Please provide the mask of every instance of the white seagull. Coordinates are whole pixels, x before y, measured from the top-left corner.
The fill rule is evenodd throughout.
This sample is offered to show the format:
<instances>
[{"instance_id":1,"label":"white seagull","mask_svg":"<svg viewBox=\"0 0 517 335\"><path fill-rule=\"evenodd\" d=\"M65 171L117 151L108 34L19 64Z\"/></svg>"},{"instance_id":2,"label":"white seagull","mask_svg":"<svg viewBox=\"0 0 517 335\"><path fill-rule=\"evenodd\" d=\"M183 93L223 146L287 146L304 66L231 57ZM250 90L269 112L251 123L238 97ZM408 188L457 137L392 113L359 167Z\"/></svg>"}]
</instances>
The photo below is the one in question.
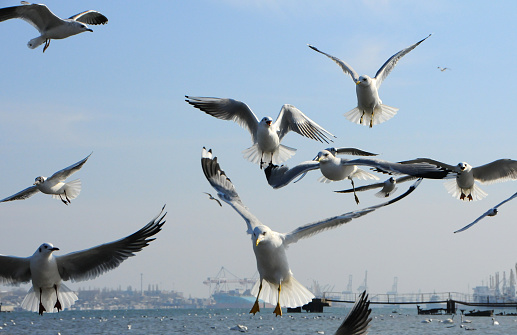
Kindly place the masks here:
<instances>
[{"instance_id":1,"label":"white seagull","mask_svg":"<svg viewBox=\"0 0 517 335\"><path fill-rule=\"evenodd\" d=\"M398 52L389 58L381 67L377 72L374 78L365 75L359 76L355 70L349 65L338 58L321 51L312 45L307 45L312 49L327 56L339 65L345 74L349 75L356 84L356 91L358 103L357 107L346 113L345 117L352 122L359 124L369 125L370 129L374 125L379 124L392 118L398 110L398 108L384 105L378 95L378 91L382 83L392 70L400 59L429 37L430 35L416 43Z\"/></svg>"},{"instance_id":2,"label":"white seagull","mask_svg":"<svg viewBox=\"0 0 517 335\"><path fill-rule=\"evenodd\" d=\"M437 68L442 72L446 71L447 70L452 70L450 68L444 67L443 68L438 66Z\"/></svg>"},{"instance_id":3,"label":"white seagull","mask_svg":"<svg viewBox=\"0 0 517 335\"><path fill-rule=\"evenodd\" d=\"M196 97L186 96L186 102L210 115L223 120L230 120L234 121L250 132L253 144L251 147L243 151L244 157L253 163L260 164L261 169L263 162L267 163L280 164L295 154L296 149L279 144L283 138L289 131L293 131L303 136L322 142L329 143L334 136L309 118L294 106L288 104L284 104L274 124L271 117L267 116L259 120L256 116L246 104L240 101L228 99L205 97Z\"/></svg>"},{"instance_id":4,"label":"white seagull","mask_svg":"<svg viewBox=\"0 0 517 335\"><path fill-rule=\"evenodd\" d=\"M75 294L61 282L66 280L79 281L93 279L106 272L119 266L122 262L147 246L155 238L149 238L160 231L165 222L164 218L166 213L162 215L164 207L162 211L143 228L131 235L113 242L100 245L92 248L74 252L61 256L54 256L54 252L60 250L49 243L43 243L32 256L24 258L20 257L0 255L0 284L18 284L32 281L32 286L22 302L20 307L33 312L37 311L41 315L45 312L58 312L73 305L78 298Z\"/></svg>"},{"instance_id":5,"label":"white seagull","mask_svg":"<svg viewBox=\"0 0 517 335\"><path fill-rule=\"evenodd\" d=\"M434 164L434 165L448 170L452 170L456 172L456 178L446 182L445 187L452 196L461 200L468 201L482 200L487 194L480 187L476 185L475 181L487 184L512 180L517 180L517 161L509 159L500 159L478 167L473 167L464 161L454 166L430 159L426 158L418 158L418 159L401 162L402 164L423 163Z\"/></svg>"},{"instance_id":6,"label":"white seagull","mask_svg":"<svg viewBox=\"0 0 517 335\"><path fill-rule=\"evenodd\" d=\"M389 178L383 182L368 185L345 190L335 191L337 193L353 193L357 192L370 190L378 188L382 189L376 193L375 192L375 196L382 198L388 197L394 193L398 189L396 185L403 182L413 180L419 178L414 176L404 176L396 179L392 177Z\"/></svg>"},{"instance_id":7,"label":"white seagull","mask_svg":"<svg viewBox=\"0 0 517 335\"><path fill-rule=\"evenodd\" d=\"M347 316L334 335L366 335L368 332L369 324L372 319L370 316L371 312L371 308L369 308L370 302L366 293L366 291L363 291L357 300Z\"/></svg>"},{"instance_id":8,"label":"white seagull","mask_svg":"<svg viewBox=\"0 0 517 335\"><path fill-rule=\"evenodd\" d=\"M309 171L319 169L326 179L336 181L347 178L351 180L353 189L355 186L352 178L367 179L380 179L369 173L358 168L357 166L368 166L385 173L396 174L404 174L418 177L434 179L443 179L450 175L451 171L426 163L405 164L393 163L383 160L371 158L350 159L338 158L330 150L322 150L318 154L315 160L303 162L292 168L283 165L279 166L271 164L265 169L266 178L269 185L276 189L286 186L297 177L306 173ZM356 203L359 203L358 196L354 193Z\"/></svg>"},{"instance_id":9,"label":"white seagull","mask_svg":"<svg viewBox=\"0 0 517 335\"><path fill-rule=\"evenodd\" d=\"M460 229L454 232L455 233L461 232L466 230L478 222L482 219L487 216L492 217L498 214L498 207L499 207L505 203L517 197L517 192L511 196L487 211L486 212L471 223Z\"/></svg>"},{"instance_id":10,"label":"white seagull","mask_svg":"<svg viewBox=\"0 0 517 335\"><path fill-rule=\"evenodd\" d=\"M41 176L35 178L35 181L33 185L13 195L3 199L0 202L5 202L9 201L26 199L39 192L47 194L51 194L53 198L61 200L64 204L69 205L71 199L75 199L79 194L81 190L81 181L78 179L68 182L65 181L69 176L78 171L86 162L91 155L91 154L82 160L68 167L56 172L49 178Z\"/></svg>"},{"instance_id":11,"label":"white seagull","mask_svg":"<svg viewBox=\"0 0 517 335\"><path fill-rule=\"evenodd\" d=\"M250 312L254 314L260 310L258 300L261 295L263 300L276 306L274 312L277 316L282 315L281 306L292 307L302 306L310 301L315 296L295 279L289 267L286 251L289 245L296 242L300 239L306 238L328 229L335 228L352 220L372 212L381 207L386 206L400 200L411 193L419 185L420 179L404 194L390 201L374 206L340 215L302 226L289 233L280 233L272 230L267 226L263 224L252 214L242 202L234 186L218 164L217 159L212 157L212 152L203 148L201 162L203 171L208 181L217 192L220 199L228 204L243 218L247 225L247 233L251 235L252 245L255 255L260 278L251 291L257 298Z\"/></svg>"},{"instance_id":12,"label":"white seagull","mask_svg":"<svg viewBox=\"0 0 517 335\"><path fill-rule=\"evenodd\" d=\"M22 5L18 6L8 7L0 9L0 22L11 19L22 19L29 23L40 32L40 36L30 40L27 44L29 48L33 49L44 43L43 53L49 47L51 39L63 39L86 31L93 32L86 24L91 24L96 25L101 24L105 24L109 21L105 16L98 12L93 10L88 10L77 14L67 19L61 19L53 13L43 4L31 4L25 1L21 1Z\"/></svg>"}]
</instances>

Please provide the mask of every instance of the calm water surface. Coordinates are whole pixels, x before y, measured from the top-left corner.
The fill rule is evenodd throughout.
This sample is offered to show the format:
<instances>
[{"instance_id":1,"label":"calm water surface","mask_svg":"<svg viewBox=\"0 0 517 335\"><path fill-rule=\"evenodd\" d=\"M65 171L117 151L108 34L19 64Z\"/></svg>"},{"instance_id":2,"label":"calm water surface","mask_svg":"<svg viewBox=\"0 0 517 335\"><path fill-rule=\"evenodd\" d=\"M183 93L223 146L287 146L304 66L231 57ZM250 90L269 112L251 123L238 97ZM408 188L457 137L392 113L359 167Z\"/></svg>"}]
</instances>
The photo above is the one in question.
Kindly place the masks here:
<instances>
[{"instance_id":1,"label":"calm water surface","mask_svg":"<svg viewBox=\"0 0 517 335\"><path fill-rule=\"evenodd\" d=\"M270 309L263 309L255 316L250 316L247 310L237 309L223 310L225 309L169 310L91 311L67 311L39 316L35 313L22 312L0 313L0 334L51 334L55 335L82 334L237 334L241 332L230 328L240 325L247 326L247 334L319 334L333 334L350 309L333 307L320 314L301 313L287 314L281 317L275 317ZM455 323L451 325L438 322L451 316L430 316L434 320L430 323L422 323L426 316L416 315L416 309L401 309L399 313L392 313L392 309L374 308L372 314L373 318L369 334L395 335L408 334L414 335L437 334L463 334L466 330L461 328L459 315L455 316ZM496 316L500 326L493 326L490 317L468 317L473 322L465 326L476 329L468 334L504 334L517 335L517 316Z\"/></svg>"}]
</instances>

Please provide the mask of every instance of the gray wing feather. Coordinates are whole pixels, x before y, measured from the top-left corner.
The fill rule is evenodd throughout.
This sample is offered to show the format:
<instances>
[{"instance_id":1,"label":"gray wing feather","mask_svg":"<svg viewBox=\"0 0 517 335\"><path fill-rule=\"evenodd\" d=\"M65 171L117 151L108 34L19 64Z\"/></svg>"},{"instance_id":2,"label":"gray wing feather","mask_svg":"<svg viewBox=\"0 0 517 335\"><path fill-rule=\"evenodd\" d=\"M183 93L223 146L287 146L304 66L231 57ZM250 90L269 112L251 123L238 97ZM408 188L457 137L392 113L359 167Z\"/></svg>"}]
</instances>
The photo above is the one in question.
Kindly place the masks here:
<instances>
[{"instance_id":1,"label":"gray wing feather","mask_svg":"<svg viewBox=\"0 0 517 335\"><path fill-rule=\"evenodd\" d=\"M422 179L420 177L405 193L389 201L359 210L350 212L313 223L300 227L285 235L285 242L288 244L294 243L301 239L309 237L325 230L335 228L343 224L350 222L352 219L357 218L372 212L379 208L392 204L402 199L412 193L420 183Z\"/></svg>"},{"instance_id":2,"label":"gray wing feather","mask_svg":"<svg viewBox=\"0 0 517 335\"><path fill-rule=\"evenodd\" d=\"M40 33L44 31L53 26L60 25L62 20L49 10L48 7L42 4L28 4L26 5L16 6L4 8L0 8L0 22L11 19L18 18L22 19L30 24L37 29Z\"/></svg>"},{"instance_id":3,"label":"gray wing feather","mask_svg":"<svg viewBox=\"0 0 517 335\"><path fill-rule=\"evenodd\" d=\"M4 202L16 200L23 200L28 198L39 192L39 189L35 186L31 186L15 194L0 200L0 202Z\"/></svg>"},{"instance_id":4,"label":"gray wing feather","mask_svg":"<svg viewBox=\"0 0 517 335\"><path fill-rule=\"evenodd\" d=\"M471 223L462 228L458 230L454 231L454 233L456 233L464 231L468 229L474 225L482 219L487 216L491 213L496 209L505 203L517 197L517 192L511 196L495 206L487 211Z\"/></svg>"},{"instance_id":5,"label":"gray wing feather","mask_svg":"<svg viewBox=\"0 0 517 335\"><path fill-rule=\"evenodd\" d=\"M254 228L258 225L263 225L254 215L250 213L248 209L242 202L233 184L220 167L216 157L212 157L212 153L211 149L207 151L205 147L203 147L201 162L202 169L207 179L213 188L217 191L219 198L228 204L243 218L247 225L247 233L252 234Z\"/></svg>"},{"instance_id":6,"label":"gray wing feather","mask_svg":"<svg viewBox=\"0 0 517 335\"><path fill-rule=\"evenodd\" d=\"M417 46L431 36L430 33L427 37L412 45L398 52L389 58L381 67L377 72L375 76L377 88L379 88L384 79L386 78L393 69L398 61L404 56L411 51Z\"/></svg>"},{"instance_id":7,"label":"gray wing feather","mask_svg":"<svg viewBox=\"0 0 517 335\"><path fill-rule=\"evenodd\" d=\"M362 158L364 159L346 160L342 160L342 165L363 165L372 167L375 171L390 174L403 174L421 178L434 179L446 179L455 177L456 173L453 166L443 165L433 163L433 162L440 163L440 162L424 159L417 159L412 161L408 161L396 163L389 162L384 160L369 158Z\"/></svg>"},{"instance_id":8,"label":"gray wing feather","mask_svg":"<svg viewBox=\"0 0 517 335\"><path fill-rule=\"evenodd\" d=\"M264 170L269 185L276 189L283 187L287 185L297 177L309 171L319 169L319 162L315 161L305 161L290 169L286 165L279 166L271 164Z\"/></svg>"},{"instance_id":9,"label":"gray wing feather","mask_svg":"<svg viewBox=\"0 0 517 335\"><path fill-rule=\"evenodd\" d=\"M50 177L48 178L51 180L56 179L63 182L71 175L81 169L91 155L93 153L90 153L87 157L78 162L71 165L55 173Z\"/></svg>"},{"instance_id":10,"label":"gray wing feather","mask_svg":"<svg viewBox=\"0 0 517 335\"><path fill-rule=\"evenodd\" d=\"M371 313L371 309L369 308L370 302L365 290L363 292L355 303L351 310L345 319L336 332L335 335L366 335L370 326L369 324L373 318L369 317Z\"/></svg>"},{"instance_id":11,"label":"gray wing feather","mask_svg":"<svg viewBox=\"0 0 517 335\"><path fill-rule=\"evenodd\" d=\"M338 154L343 154L359 156L377 156L378 154L367 152L360 149L354 148L338 147L340 148L330 148L324 149L330 152L335 156Z\"/></svg>"},{"instance_id":12,"label":"gray wing feather","mask_svg":"<svg viewBox=\"0 0 517 335\"><path fill-rule=\"evenodd\" d=\"M238 100L221 98L205 97L200 97L184 96L187 98L185 101L196 108L199 109L207 114L220 119L233 121L249 131L252 137L253 142L256 143L256 131L259 121L255 114L252 111L246 104Z\"/></svg>"},{"instance_id":13,"label":"gray wing feather","mask_svg":"<svg viewBox=\"0 0 517 335\"><path fill-rule=\"evenodd\" d=\"M475 179L481 182L486 184L505 181L509 180L513 180L517 179L517 161L509 159L500 159L493 162L477 167L473 168L473 175Z\"/></svg>"},{"instance_id":14,"label":"gray wing feather","mask_svg":"<svg viewBox=\"0 0 517 335\"><path fill-rule=\"evenodd\" d=\"M282 107L275 124L278 128L280 141L289 131L294 131L301 135L311 139L326 143L333 142L330 138L335 136L317 124L297 108L288 104L284 104Z\"/></svg>"},{"instance_id":15,"label":"gray wing feather","mask_svg":"<svg viewBox=\"0 0 517 335\"><path fill-rule=\"evenodd\" d=\"M381 183L376 183L364 186L358 187L355 188L355 192L365 191L378 188L384 187L384 182L379 182ZM417 179L419 177L413 176L405 176L396 179L396 184L411 180ZM346 189L344 190L339 191L335 191L333 192L340 193L353 193L354 189Z\"/></svg>"},{"instance_id":16,"label":"gray wing feather","mask_svg":"<svg viewBox=\"0 0 517 335\"><path fill-rule=\"evenodd\" d=\"M87 24L96 25L102 24L106 24L108 21L107 17L100 13L94 10L89 10L82 12L70 17L69 19Z\"/></svg>"},{"instance_id":17,"label":"gray wing feather","mask_svg":"<svg viewBox=\"0 0 517 335\"><path fill-rule=\"evenodd\" d=\"M163 213L165 205L159 214L144 227L131 235L116 241L104 244L88 249L71 253L61 256L56 257L59 272L63 280L81 281L95 278L101 274L117 267L125 260L129 257L134 256L136 252L140 251L156 238L149 238L158 233L165 222L164 218L167 213Z\"/></svg>"},{"instance_id":18,"label":"gray wing feather","mask_svg":"<svg viewBox=\"0 0 517 335\"><path fill-rule=\"evenodd\" d=\"M342 70L352 78L355 84L359 79L359 76L355 70L349 65L345 62L336 57L321 51L315 47L311 45L308 45L310 48L328 57L340 66Z\"/></svg>"},{"instance_id":19,"label":"gray wing feather","mask_svg":"<svg viewBox=\"0 0 517 335\"><path fill-rule=\"evenodd\" d=\"M9 256L0 255L0 284L16 284L29 282L31 280L30 263L30 258L24 258Z\"/></svg>"}]
</instances>

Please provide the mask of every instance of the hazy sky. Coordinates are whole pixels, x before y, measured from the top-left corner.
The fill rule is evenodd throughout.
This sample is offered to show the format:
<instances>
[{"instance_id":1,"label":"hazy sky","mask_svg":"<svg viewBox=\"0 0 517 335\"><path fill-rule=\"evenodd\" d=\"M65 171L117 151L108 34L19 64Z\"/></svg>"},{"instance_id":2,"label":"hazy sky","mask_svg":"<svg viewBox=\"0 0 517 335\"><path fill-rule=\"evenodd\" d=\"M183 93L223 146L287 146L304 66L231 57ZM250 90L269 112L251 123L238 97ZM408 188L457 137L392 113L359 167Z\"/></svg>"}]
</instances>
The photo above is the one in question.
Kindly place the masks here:
<instances>
[{"instance_id":1,"label":"hazy sky","mask_svg":"<svg viewBox=\"0 0 517 335\"><path fill-rule=\"evenodd\" d=\"M331 192L351 186L348 181L325 184L318 183L319 172L311 172L300 182L275 191L267 185L263 171L242 157L241 151L251 146L250 135L235 123L214 119L184 102L184 95L226 97L246 102L259 118L269 115L275 119L283 103L292 104L336 136L335 146L355 147L381 154L379 158L394 161L426 156L454 165L464 160L475 167L500 158L515 158L515 61L517 54L516 2L510 1L208 1L46 1L56 15L65 18L87 9L96 9L110 18L106 26L90 26L95 31L52 42L47 51L29 49L25 44L39 33L22 19L0 22L2 74L0 78L0 199L30 186L38 175L48 176L94 152L87 163L72 178L82 178L83 191L69 206L40 193L26 200L0 204L1 233L0 254L30 256L43 241L61 248L59 255L122 238L141 228L167 203L167 223L152 244L117 268L92 281L66 284L72 288L139 287L142 272L145 286L153 284L197 297L208 297L208 287L201 282L224 266L239 277L252 277L257 267L244 221L227 204L221 208L201 192L213 192L199 167L202 146L211 147L245 203L263 223L280 232L288 232L301 225L379 203L374 191L359 193L361 204L356 206L352 195ZM361 283L367 269L370 293L383 293L390 290L395 276L399 277L399 292L466 291L487 281L489 275L514 268L517 202L506 203L497 217L486 219L461 235L452 233L516 191L516 182L481 186L490 195L482 201L467 204L451 197L440 181L426 180L408 199L291 246L287 254L296 279L309 287L314 280L344 291L350 274L354 276L354 291ZM379 89L382 102L400 109L396 117L371 129L348 122L343 114L356 106L355 84L332 61L306 47L309 43L348 62L360 74L374 75L380 66L396 52L433 33L431 37L403 58ZM291 166L311 158L328 146L290 132L282 143L299 150L286 164ZM17 5L18 1L0 1L2 7ZM410 185L401 183L398 194ZM453 69L441 73L437 66Z\"/></svg>"}]
</instances>

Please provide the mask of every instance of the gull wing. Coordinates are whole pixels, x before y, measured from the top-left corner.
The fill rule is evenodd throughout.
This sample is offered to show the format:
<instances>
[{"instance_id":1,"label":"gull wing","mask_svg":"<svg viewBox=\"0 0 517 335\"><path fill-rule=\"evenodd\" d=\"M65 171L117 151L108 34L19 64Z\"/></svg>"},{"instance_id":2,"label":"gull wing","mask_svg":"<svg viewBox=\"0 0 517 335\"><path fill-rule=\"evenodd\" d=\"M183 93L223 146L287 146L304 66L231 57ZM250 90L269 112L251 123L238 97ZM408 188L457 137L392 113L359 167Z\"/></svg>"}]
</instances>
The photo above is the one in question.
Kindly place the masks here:
<instances>
[{"instance_id":1,"label":"gull wing","mask_svg":"<svg viewBox=\"0 0 517 335\"><path fill-rule=\"evenodd\" d=\"M285 243L289 244L297 242L300 239L307 238L328 229L332 229L349 222L356 218L357 218L372 212L379 208L392 204L402 199L412 193L420 183L422 179L420 177L405 193L389 201L359 210L350 212L333 217L327 219L302 226L285 235Z\"/></svg>"},{"instance_id":2,"label":"gull wing","mask_svg":"<svg viewBox=\"0 0 517 335\"><path fill-rule=\"evenodd\" d=\"M389 74L393 69L398 61L404 56L411 51L417 46L431 36L431 33L427 37L412 45L398 52L389 58L381 67L377 72L375 76L377 89L378 89L383 81Z\"/></svg>"},{"instance_id":3,"label":"gull wing","mask_svg":"<svg viewBox=\"0 0 517 335\"><path fill-rule=\"evenodd\" d=\"M283 187L287 185L293 180L300 175L307 173L309 171L319 169L320 166L318 161L312 161L305 161L290 169L288 166L283 165L281 166L270 164L264 171L269 185L276 189Z\"/></svg>"},{"instance_id":4,"label":"gull wing","mask_svg":"<svg viewBox=\"0 0 517 335\"><path fill-rule=\"evenodd\" d=\"M56 260L60 277L64 280L81 281L95 278L101 274L117 267L125 260L129 257L134 256L136 252L140 251L156 238L149 238L158 233L165 222L164 218L167 213L163 213L165 205L159 214L140 230L124 238L88 249L71 253L61 256L56 256Z\"/></svg>"},{"instance_id":5,"label":"gull wing","mask_svg":"<svg viewBox=\"0 0 517 335\"><path fill-rule=\"evenodd\" d=\"M222 120L230 120L235 122L250 132L253 142L256 143L256 132L259 121L256 116L248 106L248 105L240 101L232 99L207 97L198 97L186 96L186 102L199 109L207 114Z\"/></svg>"},{"instance_id":6,"label":"gull wing","mask_svg":"<svg viewBox=\"0 0 517 335\"><path fill-rule=\"evenodd\" d=\"M486 184L505 181L509 180L513 180L517 179L517 161L509 159L500 159L495 161L472 169L474 178L479 181Z\"/></svg>"},{"instance_id":7,"label":"gull wing","mask_svg":"<svg viewBox=\"0 0 517 335\"><path fill-rule=\"evenodd\" d=\"M485 217L488 216L492 216L496 214L497 212L496 213L497 208L504 204L505 203L517 197L517 192L511 196L495 206L487 211L486 212L471 223L460 229L456 231L453 232L456 233L464 231L468 229L475 224Z\"/></svg>"},{"instance_id":8,"label":"gull wing","mask_svg":"<svg viewBox=\"0 0 517 335\"><path fill-rule=\"evenodd\" d=\"M82 160L67 167L55 173L50 177L47 179L51 180L55 180L63 182L71 175L81 169L91 155L93 153L90 153L87 157Z\"/></svg>"},{"instance_id":9,"label":"gull wing","mask_svg":"<svg viewBox=\"0 0 517 335\"><path fill-rule=\"evenodd\" d=\"M369 324L373 318L369 317L372 310L369 308L370 302L366 293L366 291L363 291L345 319L336 332L335 335L366 335L370 326Z\"/></svg>"},{"instance_id":10,"label":"gull wing","mask_svg":"<svg viewBox=\"0 0 517 335\"><path fill-rule=\"evenodd\" d=\"M48 7L42 4L29 4L22 0L23 5L4 8L0 8L0 22L11 19L18 18L22 19L30 24L37 29L40 33L54 26L60 25L62 20L48 9Z\"/></svg>"},{"instance_id":11,"label":"gull wing","mask_svg":"<svg viewBox=\"0 0 517 335\"><path fill-rule=\"evenodd\" d=\"M434 161L423 159L417 159L413 161L409 161L397 163L393 163L388 161L371 158L363 158L351 160L341 159L341 165L362 165L371 167L378 172L397 175L401 174L430 179L445 179L452 178L457 174L454 171L454 167L448 166L452 169L439 165L431 163Z\"/></svg>"},{"instance_id":12,"label":"gull wing","mask_svg":"<svg viewBox=\"0 0 517 335\"><path fill-rule=\"evenodd\" d=\"M262 224L254 215L250 213L248 209L242 202L233 184L220 167L217 161L217 157L213 157L211 149L207 151L204 146L202 152L201 165L205 176L214 189L217 191L219 198L228 204L243 218L247 225L247 233L251 235L255 227Z\"/></svg>"},{"instance_id":13,"label":"gull wing","mask_svg":"<svg viewBox=\"0 0 517 335\"><path fill-rule=\"evenodd\" d=\"M16 284L29 282L31 280L30 263L30 258L25 258L10 256L0 255L0 284Z\"/></svg>"},{"instance_id":14,"label":"gull wing","mask_svg":"<svg viewBox=\"0 0 517 335\"><path fill-rule=\"evenodd\" d=\"M275 123L279 133L280 140L290 131L294 131L299 134L308 138L322 142L329 143L328 141L333 142L330 138L335 136L314 122L297 108L288 104L284 104L282 107Z\"/></svg>"},{"instance_id":15,"label":"gull wing","mask_svg":"<svg viewBox=\"0 0 517 335\"><path fill-rule=\"evenodd\" d=\"M340 66L342 70L352 78L355 84L359 79L359 76L355 70L349 65L345 62L336 57L333 56L321 51L315 47L311 45L308 44L309 47L314 50L330 58L331 59Z\"/></svg>"},{"instance_id":16,"label":"gull wing","mask_svg":"<svg viewBox=\"0 0 517 335\"><path fill-rule=\"evenodd\" d=\"M354 192L365 191L383 187L385 182L379 182L381 183L376 183L364 186L358 187L356 187ZM411 180L417 179L419 177L413 176L405 176L396 179L396 184ZM354 189L344 189L346 190L335 191L333 192L340 193L353 193Z\"/></svg>"},{"instance_id":17,"label":"gull wing","mask_svg":"<svg viewBox=\"0 0 517 335\"><path fill-rule=\"evenodd\" d=\"M39 189L34 185L33 185L15 194L0 200L0 202L4 202L16 200L23 200L28 198L39 192Z\"/></svg>"},{"instance_id":18,"label":"gull wing","mask_svg":"<svg viewBox=\"0 0 517 335\"><path fill-rule=\"evenodd\" d=\"M324 149L330 152L335 156L338 154L343 154L359 156L377 156L378 154L367 152L360 149L355 148L339 147L338 148L332 147L334 148L330 148Z\"/></svg>"},{"instance_id":19,"label":"gull wing","mask_svg":"<svg viewBox=\"0 0 517 335\"><path fill-rule=\"evenodd\" d=\"M94 10L89 10L82 12L70 17L69 19L87 24L96 25L102 24L106 24L108 21L107 17L100 13Z\"/></svg>"}]
</instances>

